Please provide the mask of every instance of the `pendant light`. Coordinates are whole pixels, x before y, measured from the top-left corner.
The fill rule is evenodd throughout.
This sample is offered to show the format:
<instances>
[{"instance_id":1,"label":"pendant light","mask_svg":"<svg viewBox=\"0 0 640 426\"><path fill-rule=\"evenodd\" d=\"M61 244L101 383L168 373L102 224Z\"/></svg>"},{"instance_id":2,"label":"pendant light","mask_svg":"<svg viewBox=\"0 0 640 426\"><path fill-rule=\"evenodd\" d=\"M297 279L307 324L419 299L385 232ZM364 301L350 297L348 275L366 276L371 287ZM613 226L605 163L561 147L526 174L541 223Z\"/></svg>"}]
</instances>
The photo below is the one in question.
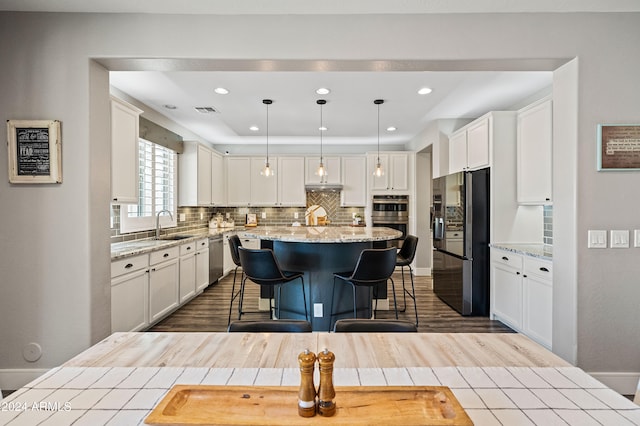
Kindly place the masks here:
<instances>
[{"instance_id":1,"label":"pendant light","mask_svg":"<svg viewBox=\"0 0 640 426\"><path fill-rule=\"evenodd\" d=\"M384 103L384 100L380 99L374 100L374 104L377 105L377 160L375 169L373 173L374 177L378 178L384 176L384 171L381 164L380 157L380 105Z\"/></svg>"},{"instance_id":2,"label":"pendant light","mask_svg":"<svg viewBox=\"0 0 640 426\"><path fill-rule=\"evenodd\" d=\"M322 183L326 182L327 174L327 170L323 162L323 133L324 129L323 124L323 117L322 113L323 107L326 103L326 100L320 99L316 103L320 106L320 129L319 127L320 133L320 162L315 174L320 177L320 182Z\"/></svg>"},{"instance_id":3,"label":"pendant light","mask_svg":"<svg viewBox=\"0 0 640 426\"><path fill-rule=\"evenodd\" d=\"M264 168L261 170L260 174L266 177L270 177L275 175L275 171L270 167L269 158L269 105L271 105L273 101L269 99L263 99L262 103L266 105L266 159Z\"/></svg>"}]
</instances>

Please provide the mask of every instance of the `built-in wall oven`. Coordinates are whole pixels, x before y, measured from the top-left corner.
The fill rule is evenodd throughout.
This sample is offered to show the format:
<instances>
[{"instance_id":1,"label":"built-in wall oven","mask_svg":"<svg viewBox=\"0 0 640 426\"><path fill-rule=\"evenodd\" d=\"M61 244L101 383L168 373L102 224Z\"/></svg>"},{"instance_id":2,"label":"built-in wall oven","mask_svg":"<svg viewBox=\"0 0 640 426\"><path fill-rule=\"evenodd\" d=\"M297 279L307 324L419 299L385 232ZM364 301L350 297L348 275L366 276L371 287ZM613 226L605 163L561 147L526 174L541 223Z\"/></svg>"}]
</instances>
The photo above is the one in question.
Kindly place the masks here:
<instances>
[{"instance_id":1,"label":"built-in wall oven","mask_svg":"<svg viewBox=\"0 0 640 426\"><path fill-rule=\"evenodd\" d=\"M374 195L372 201L372 226L382 226L396 229L402 232L402 237L390 242L397 247L401 247L408 230L409 214L409 200L407 195Z\"/></svg>"}]
</instances>

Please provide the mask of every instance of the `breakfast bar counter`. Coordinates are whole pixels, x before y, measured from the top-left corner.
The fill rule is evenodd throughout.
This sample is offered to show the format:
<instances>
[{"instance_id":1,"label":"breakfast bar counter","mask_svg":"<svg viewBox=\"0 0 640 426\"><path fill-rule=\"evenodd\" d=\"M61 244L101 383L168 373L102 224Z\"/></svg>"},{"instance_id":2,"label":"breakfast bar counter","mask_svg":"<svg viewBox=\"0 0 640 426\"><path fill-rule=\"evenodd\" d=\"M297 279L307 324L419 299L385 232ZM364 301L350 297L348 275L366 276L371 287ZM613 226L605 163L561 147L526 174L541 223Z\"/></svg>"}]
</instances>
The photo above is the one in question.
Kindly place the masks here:
<instances>
[{"instance_id":1,"label":"breakfast bar counter","mask_svg":"<svg viewBox=\"0 0 640 426\"><path fill-rule=\"evenodd\" d=\"M336 403L340 405L340 386L448 386L476 425L539 425L558 424L581 425L640 425L640 407L520 334L347 333L116 333L59 367L55 368L0 402L0 425L140 425L173 385L298 386L301 379L296 358L305 348L317 353L327 347L336 354L334 381L336 388Z\"/></svg>"},{"instance_id":2,"label":"breakfast bar counter","mask_svg":"<svg viewBox=\"0 0 640 426\"><path fill-rule=\"evenodd\" d=\"M349 286L339 286L333 294L333 273L353 270L362 250L372 248L378 243L385 247L387 241L402 237L401 231L384 227L331 226L319 227L277 227L262 226L245 230L243 235L269 242L283 270L303 272L307 304L307 310L310 314L310 321L314 331L329 331L332 325L331 310L335 312L349 312L348 316L352 316L353 297ZM295 285L283 285L279 302L283 318L304 319L303 299L300 287ZM371 301L368 289L357 289L356 297L358 301L359 315L372 316L368 310ZM314 305L321 305L322 316L314 316ZM333 321L341 317L335 316Z\"/></svg>"}]
</instances>

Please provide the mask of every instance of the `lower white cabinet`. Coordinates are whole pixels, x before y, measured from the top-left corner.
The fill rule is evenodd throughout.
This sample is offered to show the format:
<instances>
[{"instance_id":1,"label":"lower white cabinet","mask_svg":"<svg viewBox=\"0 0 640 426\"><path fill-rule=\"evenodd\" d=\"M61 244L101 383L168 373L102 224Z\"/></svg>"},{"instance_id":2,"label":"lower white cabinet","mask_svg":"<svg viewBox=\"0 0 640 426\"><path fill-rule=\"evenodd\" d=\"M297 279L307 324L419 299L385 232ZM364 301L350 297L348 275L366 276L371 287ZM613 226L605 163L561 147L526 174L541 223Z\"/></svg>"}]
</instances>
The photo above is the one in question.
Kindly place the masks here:
<instances>
[{"instance_id":1,"label":"lower white cabinet","mask_svg":"<svg viewBox=\"0 0 640 426\"><path fill-rule=\"evenodd\" d=\"M552 342L552 317L553 297L552 262L542 259L497 249L491 249L491 317L501 321L517 331L521 332L551 350Z\"/></svg>"},{"instance_id":2,"label":"lower white cabinet","mask_svg":"<svg viewBox=\"0 0 640 426\"><path fill-rule=\"evenodd\" d=\"M235 268L235 264L234 264L230 249L229 238L232 234L225 234L223 238L223 275L226 276L231 271Z\"/></svg>"},{"instance_id":3,"label":"lower white cabinet","mask_svg":"<svg viewBox=\"0 0 640 426\"><path fill-rule=\"evenodd\" d=\"M148 255L140 255L118 260L111 262L111 326L112 332L118 332L139 331L149 326L148 317Z\"/></svg>"},{"instance_id":4,"label":"lower white cabinet","mask_svg":"<svg viewBox=\"0 0 640 426\"><path fill-rule=\"evenodd\" d=\"M149 286L149 320L150 324L157 321L177 307L179 303L179 247L172 247L165 249L150 253Z\"/></svg>"},{"instance_id":5,"label":"lower white cabinet","mask_svg":"<svg viewBox=\"0 0 640 426\"><path fill-rule=\"evenodd\" d=\"M195 287L196 294L201 293L209 284L209 244L208 239L203 239L196 242L195 268L196 272L195 281L196 289Z\"/></svg>"},{"instance_id":6,"label":"lower white cabinet","mask_svg":"<svg viewBox=\"0 0 640 426\"><path fill-rule=\"evenodd\" d=\"M181 303L185 302L195 296L196 290L196 253L195 242L190 242L180 246L180 259L179 263L180 267L179 278L179 302Z\"/></svg>"}]
</instances>

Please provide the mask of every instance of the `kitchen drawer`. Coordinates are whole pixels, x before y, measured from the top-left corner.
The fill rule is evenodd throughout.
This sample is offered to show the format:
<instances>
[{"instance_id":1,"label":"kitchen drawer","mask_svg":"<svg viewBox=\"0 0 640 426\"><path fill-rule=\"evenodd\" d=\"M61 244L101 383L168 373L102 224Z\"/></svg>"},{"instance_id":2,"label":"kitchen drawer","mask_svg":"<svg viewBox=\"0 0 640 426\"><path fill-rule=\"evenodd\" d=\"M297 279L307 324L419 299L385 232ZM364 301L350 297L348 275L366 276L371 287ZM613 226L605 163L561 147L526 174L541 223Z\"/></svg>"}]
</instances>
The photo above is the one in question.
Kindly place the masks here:
<instances>
[{"instance_id":1,"label":"kitchen drawer","mask_svg":"<svg viewBox=\"0 0 640 426\"><path fill-rule=\"evenodd\" d=\"M462 240L463 238L463 231L461 230L456 230L454 231L448 230L445 232L445 236L447 240Z\"/></svg>"},{"instance_id":2,"label":"kitchen drawer","mask_svg":"<svg viewBox=\"0 0 640 426\"><path fill-rule=\"evenodd\" d=\"M544 279L551 281L553 276L552 271L552 262L545 260L533 257L526 256L524 260L524 275L535 275Z\"/></svg>"},{"instance_id":3,"label":"kitchen drawer","mask_svg":"<svg viewBox=\"0 0 640 426\"><path fill-rule=\"evenodd\" d=\"M149 264L154 265L178 257L180 252L180 247L176 246L163 249L150 253L150 259Z\"/></svg>"},{"instance_id":4,"label":"kitchen drawer","mask_svg":"<svg viewBox=\"0 0 640 426\"><path fill-rule=\"evenodd\" d=\"M506 265L519 270L523 268L523 256L518 254L502 250L493 249L491 252L491 261Z\"/></svg>"},{"instance_id":5,"label":"kitchen drawer","mask_svg":"<svg viewBox=\"0 0 640 426\"><path fill-rule=\"evenodd\" d=\"M197 252L198 251L208 248L209 246L209 242L208 238L204 238L195 242Z\"/></svg>"},{"instance_id":6,"label":"kitchen drawer","mask_svg":"<svg viewBox=\"0 0 640 426\"><path fill-rule=\"evenodd\" d=\"M195 253L196 251L196 243L194 240L193 242L187 243L180 246L180 256L183 256L191 253Z\"/></svg>"},{"instance_id":7,"label":"kitchen drawer","mask_svg":"<svg viewBox=\"0 0 640 426\"><path fill-rule=\"evenodd\" d=\"M111 262L111 278L112 278L128 273L134 272L148 267L149 263L149 257L147 254L128 257Z\"/></svg>"}]
</instances>

